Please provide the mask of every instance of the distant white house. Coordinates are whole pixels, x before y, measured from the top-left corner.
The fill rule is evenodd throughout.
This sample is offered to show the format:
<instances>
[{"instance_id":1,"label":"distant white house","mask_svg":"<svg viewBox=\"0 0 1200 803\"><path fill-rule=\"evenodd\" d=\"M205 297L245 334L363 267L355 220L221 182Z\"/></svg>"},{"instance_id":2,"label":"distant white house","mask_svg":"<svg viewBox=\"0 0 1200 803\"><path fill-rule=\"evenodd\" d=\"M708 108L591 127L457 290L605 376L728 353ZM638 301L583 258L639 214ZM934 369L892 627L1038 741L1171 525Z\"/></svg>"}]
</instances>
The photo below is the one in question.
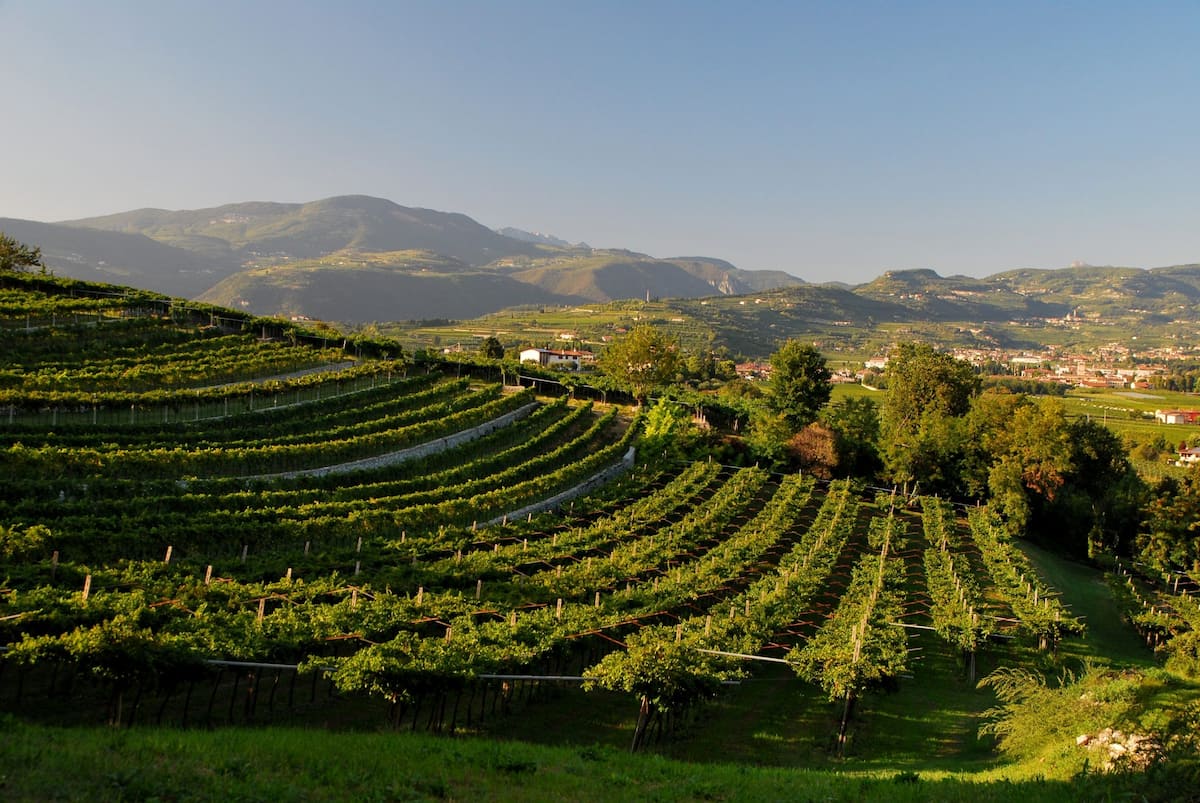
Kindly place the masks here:
<instances>
[{"instance_id":1,"label":"distant white house","mask_svg":"<svg viewBox=\"0 0 1200 803\"><path fill-rule=\"evenodd\" d=\"M1200 447L1192 447L1183 449L1178 452L1178 458L1176 462L1176 466L1190 466L1200 462Z\"/></svg>"},{"instance_id":2,"label":"distant white house","mask_svg":"<svg viewBox=\"0 0 1200 803\"><path fill-rule=\"evenodd\" d=\"M544 367L554 368L561 367L579 371L583 363L594 362L595 356L590 352L567 350L557 350L541 348L533 348L520 351L520 363L535 363Z\"/></svg>"},{"instance_id":3,"label":"distant white house","mask_svg":"<svg viewBox=\"0 0 1200 803\"><path fill-rule=\"evenodd\" d=\"M1158 422L1169 424L1193 424L1200 423L1200 411L1192 410L1179 410L1181 409L1165 410L1160 409L1155 411L1155 417Z\"/></svg>"}]
</instances>

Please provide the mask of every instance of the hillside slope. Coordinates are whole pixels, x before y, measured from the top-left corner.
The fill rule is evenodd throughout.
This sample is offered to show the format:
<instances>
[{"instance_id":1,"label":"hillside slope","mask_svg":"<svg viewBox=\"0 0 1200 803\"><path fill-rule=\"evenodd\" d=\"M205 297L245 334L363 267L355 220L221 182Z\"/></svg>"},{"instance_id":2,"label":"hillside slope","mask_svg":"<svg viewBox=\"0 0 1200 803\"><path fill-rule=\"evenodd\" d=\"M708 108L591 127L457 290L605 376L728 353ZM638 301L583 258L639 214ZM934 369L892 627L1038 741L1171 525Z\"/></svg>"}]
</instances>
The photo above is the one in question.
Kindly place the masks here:
<instances>
[{"instance_id":1,"label":"hillside slope","mask_svg":"<svg viewBox=\"0 0 1200 803\"><path fill-rule=\"evenodd\" d=\"M1001 321L1016 318L1043 317L1060 317L1070 311L1070 305L1062 299L1040 297L1041 293L1018 290L993 276L982 280L964 276L943 277L931 270L888 271L871 282L854 288L854 293L862 297L903 306L912 312L939 321Z\"/></svg>"},{"instance_id":2,"label":"hillside slope","mask_svg":"<svg viewBox=\"0 0 1200 803\"><path fill-rule=\"evenodd\" d=\"M540 253L538 246L502 236L462 214L401 206L385 199L354 195L334 197L302 204L252 202L226 205L209 209L176 211L146 209L107 216L66 222L74 226L138 233L182 247L211 246L214 240L226 242L235 254L245 259L279 256L295 258L314 258L351 247L363 251L428 250L477 265L508 255Z\"/></svg>"},{"instance_id":3,"label":"hillside slope","mask_svg":"<svg viewBox=\"0 0 1200 803\"><path fill-rule=\"evenodd\" d=\"M349 323L475 317L507 307L531 304L574 304L582 299L551 293L495 272L479 271L428 253L424 268L413 263L361 262L340 266L335 259L245 270L224 280L201 295L198 300L262 314L282 314Z\"/></svg>"},{"instance_id":4,"label":"hillside slope","mask_svg":"<svg viewBox=\"0 0 1200 803\"><path fill-rule=\"evenodd\" d=\"M595 302L648 296L662 298L694 298L715 295L731 295L802 284L802 280L781 272L744 271L723 260L704 257L682 257L658 259L642 254L618 249L594 250L560 254L533 261L514 262L528 266L513 273L514 278L562 294L581 296Z\"/></svg>"},{"instance_id":5,"label":"hillside slope","mask_svg":"<svg viewBox=\"0 0 1200 803\"><path fill-rule=\"evenodd\" d=\"M173 295L193 296L238 269L236 262L168 245L139 234L81 229L71 226L0 217L0 230L22 242L41 247L46 266L57 275L91 281L131 285Z\"/></svg>"},{"instance_id":6,"label":"hillside slope","mask_svg":"<svg viewBox=\"0 0 1200 803\"><path fill-rule=\"evenodd\" d=\"M349 322L375 319L351 313L356 309L380 309L378 299L356 304L335 303L322 294L331 288L309 277L284 280L275 272L290 272L298 262L311 262L350 252L364 258L370 265L342 264L343 292L359 286L391 298L403 295L408 309L423 318L452 317L497 311L510 305L644 297L689 297L748 292L800 283L799 279L778 271L743 271L720 259L689 257L661 260L627 251L599 251L546 236L515 230L492 231L465 215L404 206L384 199L352 194L301 204L262 202L239 203L197 210L144 209L66 222L60 227L77 232L99 232L149 238L202 261L223 266L213 280L155 286L167 292L245 306L262 315L285 311L321 318L334 308ZM448 284L441 272L422 274L422 281L387 287L380 275L353 277L355 269L376 272L392 253L420 251L456 261L465 267L487 267L494 275L473 280L466 292L460 278ZM217 281L242 270L248 271L235 282L215 286ZM78 233L82 253L86 235ZM287 284L286 299L277 289Z\"/></svg>"}]
</instances>

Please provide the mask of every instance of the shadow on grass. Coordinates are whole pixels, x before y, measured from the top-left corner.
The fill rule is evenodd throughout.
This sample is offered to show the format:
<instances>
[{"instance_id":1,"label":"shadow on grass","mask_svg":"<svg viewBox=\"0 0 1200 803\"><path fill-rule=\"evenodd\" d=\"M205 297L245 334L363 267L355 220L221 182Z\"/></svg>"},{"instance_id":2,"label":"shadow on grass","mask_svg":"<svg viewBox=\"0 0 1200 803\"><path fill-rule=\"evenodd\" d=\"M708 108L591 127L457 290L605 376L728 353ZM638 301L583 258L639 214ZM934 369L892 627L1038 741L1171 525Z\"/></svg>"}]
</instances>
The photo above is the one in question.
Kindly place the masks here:
<instances>
[{"instance_id":1,"label":"shadow on grass","mask_svg":"<svg viewBox=\"0 0 1200 803\"><path fill-rule=\"evenodd\" d=\"M1094 567L1068 560L1028 542L1020 541L1016 544L1027 555L1042 579L1059 592L1063 602L1075 616L1082 618L1088 628L1083 637L1066 639L1059 647L1060 658L1081 663L1086 660L1100 664L1115 664L1146 667L1155 665L1154 656L1130 625L1124 620L1123 613L1113 597L1102 572Z\"/></svg>"}]
</instances>

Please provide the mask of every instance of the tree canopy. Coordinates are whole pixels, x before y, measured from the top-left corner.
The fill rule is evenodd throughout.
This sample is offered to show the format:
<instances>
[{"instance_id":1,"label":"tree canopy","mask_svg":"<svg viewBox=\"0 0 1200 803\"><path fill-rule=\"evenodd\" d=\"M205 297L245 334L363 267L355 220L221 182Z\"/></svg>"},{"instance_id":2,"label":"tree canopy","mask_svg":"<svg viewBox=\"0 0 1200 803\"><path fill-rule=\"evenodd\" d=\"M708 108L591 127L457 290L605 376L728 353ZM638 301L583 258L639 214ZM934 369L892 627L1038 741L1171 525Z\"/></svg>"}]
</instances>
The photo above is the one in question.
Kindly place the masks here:
<instances>
[{"instance_id":1,"label":"tree canopy","mask_svg":"<svg viewBox=\"0 0 1200 803\"><path fill-rule=\"evenodd\" d=\"M0 271L11 272L26 272L35 267L45 269L40 247L34 247L28 246L5 234L0 231Z\"/></svg>"},{"instance_id":2,"label":"tree canopy","mask_svg":"<svg viewBox=\"0 0 1200 803\"><path fill-rule=\"evenodd\" d=\"M848 397L827 407L822 411L821 420L836 436L837 463L841 471L849 476L869 477L875 475L881 466L878 447L880 431L879 409L874 400L866 397Z\"/></svg>"},{"instance_id":3,"label":"tree canopy","mask_svg":"<svg viewBox=\"0 0 1200 803\"><path fill-rule=\"evenodd\" d=\"M1181 570L1200 573L1200 473L1190 470L1182 480L1168 477L1159 483L1146 507L1146 516L1137 538L1137 546L1142 559L1159 570Z\"/></svg>"},{"instance_id":4,"label":"tree canopy","mask_svg":"<svg viewBox=\"0 0 1200 803\"><path fill-rule=\"evenodd\" d=\"M887 387L883 423L885 431L902 432L918 425L922 417L928 414L955 416L963 415L969 410L971 398L979 392L979 382L971 365L947 353L938 351L929 344L911 342L898 345L891 355L886 369Z\"/></svg>"},{"instance_id":5,"label":"tree canopy","mask_svg":"<svg viewBox=\"0 0 1200 803\"><path fill-rule=\"evenodd\" d=\"M640 403L645 401L652 390L665 384L674 378L679 369L682 359L678 342L675 338L650 325L639 325L609 346L599 359L599 365L617 384L629 390Z\"/></svg>"},{"instance_id":6,"label":"tree canopy","mask_svg":"<svg viewBox=\"0 0 1200 803\"><path fill-rule=\"evenodd\" d=\"M494 336L490 336L483 340L480 346L480 354L484 357L491 359L503 359L505 354L505 350L502 343Z\"/></svg>"},{"instance_id":7,"label":"tree canopy","mask_svg":"<svg viewBox=\"0 0 1200 803\"><path fill-rule=\"evenodd\" d=\"M820 411L830 399L832 388L830 381L831 374L826 365L826 360L813 345L795 340L789 340L771 356L771 391L768 397L768 405L774 413L782 414L795 431L815 421Z\"/></svg>"},{"instance_id":8,"label":"tree canopy","mask_svg":"<svg viewBox=\"0 0 1200 803\"><path fill-rule=\"evenodd\" d=\"M965 415L979 389L979 381L970 365L923 343L902 343L892 352L886 369L887 387L881 421L886 467L892 480L899 483L924 482L937 485L950 468L945 448L953 443L953 419Z\"/></svg>"}]
</instances>

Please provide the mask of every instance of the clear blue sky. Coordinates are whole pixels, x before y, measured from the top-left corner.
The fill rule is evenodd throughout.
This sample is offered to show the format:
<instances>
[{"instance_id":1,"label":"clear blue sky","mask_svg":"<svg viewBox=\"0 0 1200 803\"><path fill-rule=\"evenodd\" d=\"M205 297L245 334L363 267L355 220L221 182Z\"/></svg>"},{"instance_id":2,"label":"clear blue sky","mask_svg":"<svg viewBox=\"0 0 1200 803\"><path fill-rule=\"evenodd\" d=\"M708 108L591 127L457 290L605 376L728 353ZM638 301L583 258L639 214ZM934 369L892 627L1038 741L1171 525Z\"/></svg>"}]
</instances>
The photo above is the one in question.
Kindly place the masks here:
<instances>
[{"instance_id":1,"label":"clear blue sky","mask_svg":"<svg viewBox=\"0 0 1200 803\"><path fill-rule=\"evenodd\" d=\"M865 281L888 269L925 267L974 276L1016 267L1062 267L1073 261L1146 267L1200 261L1200 3L1082 2L518 2L79 2L0 0L0 94L7 110L0 131L0 216L56 221L142 207L197 208L247 200L307 201L352 192L386 197L400 204L463 212L492 227L509 225L659 256L701 254L725 258L742 267L782 269L813 281Z\"/></svg>"}]
</instances>

